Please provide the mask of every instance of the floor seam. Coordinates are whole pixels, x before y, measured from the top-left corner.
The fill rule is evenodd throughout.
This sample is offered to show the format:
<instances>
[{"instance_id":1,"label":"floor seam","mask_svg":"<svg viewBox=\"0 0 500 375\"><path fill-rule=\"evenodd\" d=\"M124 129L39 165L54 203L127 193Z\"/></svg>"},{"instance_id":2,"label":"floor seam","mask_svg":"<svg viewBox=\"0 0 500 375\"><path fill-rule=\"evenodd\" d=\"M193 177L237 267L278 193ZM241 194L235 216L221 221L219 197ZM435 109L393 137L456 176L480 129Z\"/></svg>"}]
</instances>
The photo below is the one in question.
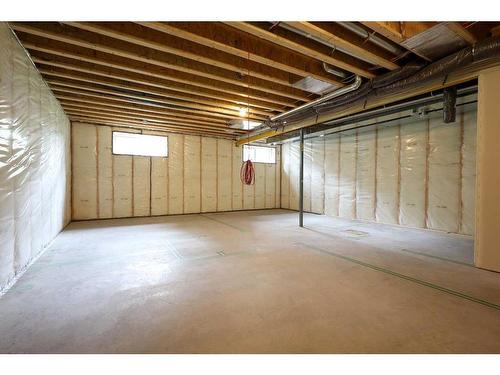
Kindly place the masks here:
<instances>
[{"instance_id":1,"label":"floor seam","mask_svg":"<svg viewBox=\"0 0 500 375\"><path fill-rule=\"evenodd\" d=\"M327 250L318 247L313 245L310 245L300 242L295 243L303 246L347 261L387 274L412 282L424 286L467 300L492 308L500 311L500 305L484 300L444 287L422 280L380 267L352 258Z\"/></svg>"}]
</instances>

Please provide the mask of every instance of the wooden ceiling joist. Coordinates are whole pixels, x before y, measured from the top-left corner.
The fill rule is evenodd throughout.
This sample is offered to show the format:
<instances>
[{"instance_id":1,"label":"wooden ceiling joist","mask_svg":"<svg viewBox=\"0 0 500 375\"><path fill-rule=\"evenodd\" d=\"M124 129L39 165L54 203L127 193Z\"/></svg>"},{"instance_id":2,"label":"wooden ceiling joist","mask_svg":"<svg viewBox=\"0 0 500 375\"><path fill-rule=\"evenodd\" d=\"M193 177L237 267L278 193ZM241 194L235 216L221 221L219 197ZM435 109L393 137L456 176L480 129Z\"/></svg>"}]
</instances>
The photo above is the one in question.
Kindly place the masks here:
<instances>
[{"instance_id":1,"label":"wooden ceiling joist","mask_svg":"<svg viewBox=\"0 0 500 375\"><path fill-rule=\"evenodd\" d=\"M294 106L294 99L287 99L272 94L264 93L251 89L242 90L239 87L216 81L181 73L175 73L178 75L171 75L167 69L158 70L159 68L153 65L148 66L140 65L134 61L118 61L112 60L114 56L106 54L105 57L100 58L99 52L91 52L85 55L81 49L76 53L60 48L54 47L55 43L51 43L51 46L43 46L37 43L33 42L31 36L25 36L31 40L23 43L25 47L30 51L32 55L48 62L61 62L81 65L86 64L98 65L102 68L117 71L121 74L125 72L130 72L161 79L168 83L168 84L194 86L195 89L199 88L203 88L233 95L243 98L257 99L260 101L287 106ZM306 101L307 97L303 97L302 101Z\"/></svg>"},{"instance_id":2,"label":"wooden ceiling joist","mask_svg":"<svg viewBox=\"0 0 500 375\"><path fill-rule=\"evenodd\" d=\"M182 22L136 22L140 25L174 36L195 42L204 46L221 51L268 66L275 67L284 71L303 77L309 76L339 86L345 85L336 77L331 75L324 70L321 63L312 59L307 59L303 55L295 53L279 46L268 43L264 46L262 46L263 41L256 38L250 39L251 35L244 35L236 30L221 23L197 23L195 28ZM189 31L190 28L196 30L196 32Z\"/></svg>"},{"instance_id":3,"label":"wooden ceiling joist","mask_svg":"<svg viewBox=\"0 0 500 375\"><path fill-rule=\"evenodd\" d=\"M182 108L176 108L166 107L163 105L150 101L145 98L139 96L135 98L110 96L95 92L84 91L51 84L51 89L56 92L60 92L74 94L80 96L96 98L103 100L117 101L124 103L138 104L148 106L169 110L173 110L181 112L186 112L189 114L196 114L200 116L200 118L223 118L227 121L236 117L219 113L215 113L198 110L194 110Z\"/></svg>"},{"instance_id":4,"label":"wooden ceiling joist","mask_svg":"<svg viewBox=\"0 0 500 375\"><path fill-rule=\"evenodd\" d=\"M107 44L103 43L102 36L89 32L77 29L70 30L66 27L55 24L44 24L42 28L24 24L16 23L11 24L14 30L30 34L76 46L106 53L124 58L158 66L161 67L207 78L271 93L282 96L286 96L300 100L307 99L307 94L295 88L266 81L250 76L238 76L238 74L223 69L202 64L189 60L181 60L175 56L171 56L165 53L132 44L127 42L119 48L116 47L119 41L115 42L106 40Z\"/></svg>"},{"instance_id":5,"label":"wooden ceiling joist","mask_svg":"<svg viewBox=\"0 0 500 375\"><path fill-rule=\"evenodd\" d=\"M276 82L285 85L290 85L290 78L288 74L275 68L265 67L253 65L247 61L239 59L230 61L232 56L225 54L219 54L217 59L210 57L214 55L213 51L208 50L204 47L196 46L192 46L184 41L182 46L176 47L174 41L163 34L161 39L157 36L153 35L153 30L145 28L137 23L135 24L126 22L114 23L64 22L63 23L78 29L87 31L155 50L176 56L206 64L215 67L232 71L241 75L248 75L272 82Z\"/></svg>"},{"instance_id":6,"label":"wooden ceiling joist","mask_svg":"<svg viewBox=\"0 0 500 375\"><path fill-rule=\"evenodd\" d=\"M78 103L85 105L98 105L107 108L116 108L122 110L132 110L147 114L152 114L164 116L172 116L183 120L190 119L211 124L226 124L227 120L216 118L209 118L191 113L190 114L169 109L151 103L149 106L130 101L114 101L113 98L110 100L101 96L99 99L94 99L69 93L59 93L56 88L55 94L57 99L63 102Z\"/></svg>"},{"instance_id":7,"label":"wooden ceiling joist","mask_svg":"<svg viewBox=\"0 0 500 375\"><path fill-rule=\"evenodd\" d=\"M282 111L284 106L273 105L264 101L250 100L245 100L240 97L224 95L215 91L200 90L200 88L180 86L177 84L164 83L158 79L152 80L148 76L125 72L121 72L110 69L102 69L99 67L84 67L73 64L43 59L32 55L32 60L38 65L40 73L57 75L59 71L53 67L65 69L61 72L65 74L76 72L86 73L92 76L104 77L111 78L127 82L139 83L148 86L184 93L191 94L207 98L219 99L242 106L247 106L277 111ZM51 66L50 71L44 66Z\"/></svg>"},{"instance_id":8,"label":"wooden ceiling joist","mask_svg":"<svg viewBox=\"0 0 500 375\"><path fill-rule=\"evenodd\" d=\"M88 102L84 103L61 100L60 99L62 107L67 108L79 109L83 110L88 109L94 111L100 111L101 113L116 114L125 114L140 118L147 119L154 119L168 121L181 121L185 123L195 124L202 125L211 125L219 127L226 127L225 123L216 123L207 121L195 120L184 118L154 114L137 110L131 110L127 108L121 108L121 109L99 105L92 105Z\"/></svg>"},{"instance_id":9,"label":"wooden ceiling joist","mask_svg":"<svg viewBox=\"0 0 500 375\"><path fill-rule=\"evenodd\" d=\"M180 129L171 126L161 125L141 124L130 121L109 120L75 115L70 115L69 118L71 121L101 125L105 125L120 128L128 128L160 131L171 132L189 135L206 136L211 136L223 138L234 139L234 136L226 132L213 132L184 129Z\"/></svg>"},{"instance_id":10,"label":"wooden ceiling joist","mask_svg":"<svg viewBox=\"0 0 500 375\"><path fill-rule=\"evenodd\" d=\"M373 78L375 74L367 70L346 62L340 60L318 51L314 49L266 30L262 28L246 22L227 22L225 23L235 28L276 44L310 57L348 71L366 78Z\"/></svg>"},{"instance_id":11,"label":"wooden ceiling joist","mask_svg":"<svg viewBox=\"0 0 500 375\"><path fill-rule=\"evenodd\" d=\"M86 74L70 74L59 71L56 71L39 68L40 73L45 76L61 78L88 83L93 83L112 88L110 89L116 88L129 91L135 91L138 93L143 93L175 99L179 99L183 101L180 105L184 105L184 101L192 103L197 103L206 105L210 107L221 108L234 111L236 115L241 107L232 104L214 100L206 99L197 96L189 95L184 95L173 92L160 90L142 85L142 86L135 85L117 82L114 78L105 78L103 77L95 78ZM253 107L248 107L250 114L259 114L265 116L272 114L273 112L255 108ZM48 78L49 82L54 78Z\"/></svg>"},{"instance_id":12,"label":"wooden ceiling joist","mask_svg":"<svg viewBox=\"0 0 500 375\"><path fill-rule=\"evenodd\" d=\"M201 125L192 124L188 124L180 122L171 121L154 119L144 119L140 117L136 117L128 115L122 115L89 110L65 107L65 112L70 115L78 115L91 117L95 118L99 118L123 121L132 120L138 123L149 123L161 125L161 124L165 125L174 126L178 127L182 129L201 130L206 129L216 131L224 131L228 130L228 127L209 127ZM235 131L235 133L244 133L244 131L238 130L240 131Z\"/></svg>"},{"instance_id":13,"label":"wooden ceiling joist","mask_svg":"<svg viewBox=\"0 0 500 375\"><path fill-rule=\"evenodd\" d=\"M283 22L294 28L325 42L342 49L356 57L357 57L390 70L394 70L399 68L398 65L386 58L374 53L367 49L351 42L336 35L329 31L322 28L317 25L310 22L304 22L300 21L298 22Z\"/></svg>"},{"instance_id":14,"label":"wooden ceiling joist","mask_svg":"<svg viewBox=\"0 0 500 375\"><path fill-rule=\"evenodd\" d=\"M162 104L174 109L181 111L185 111L189 112L193 110L197 112L206 114L210 116L227 118L232 119L239 118L238 111L234 111L222 108L217 108L217 112L213 107L190 102L183 102L171 100L159 97L137 95L136 93L122 92L98 87L90 85L85 85L63 80L45 79L51 86L64 87L80 90L86 90L92 92L121 97ZM249 119L262 120L266 119L266 116L261 116L253 114L249 114Z\"/></svg>"}]
</instances>

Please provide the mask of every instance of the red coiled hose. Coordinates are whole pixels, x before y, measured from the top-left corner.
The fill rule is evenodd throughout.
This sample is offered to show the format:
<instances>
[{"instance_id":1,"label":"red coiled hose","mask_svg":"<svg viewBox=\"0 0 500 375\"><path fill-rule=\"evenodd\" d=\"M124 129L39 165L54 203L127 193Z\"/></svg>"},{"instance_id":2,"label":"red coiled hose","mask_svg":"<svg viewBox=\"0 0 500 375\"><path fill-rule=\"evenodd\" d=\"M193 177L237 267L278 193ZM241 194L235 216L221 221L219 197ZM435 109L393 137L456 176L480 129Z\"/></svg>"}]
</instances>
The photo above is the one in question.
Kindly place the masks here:
<instances>
[{"instance_id":1,"label":"red coiled hose","mask_svg":"<svg viewBox=\"0 0 500 375\"><path fill-rule=\"evenodd\" d=\"M251 185L254 183L255 177L255 173L253 163L249 160L248 160L243 163L240 173L240 177L243 184L247 185Z\"/></svg>"}]
</instances>

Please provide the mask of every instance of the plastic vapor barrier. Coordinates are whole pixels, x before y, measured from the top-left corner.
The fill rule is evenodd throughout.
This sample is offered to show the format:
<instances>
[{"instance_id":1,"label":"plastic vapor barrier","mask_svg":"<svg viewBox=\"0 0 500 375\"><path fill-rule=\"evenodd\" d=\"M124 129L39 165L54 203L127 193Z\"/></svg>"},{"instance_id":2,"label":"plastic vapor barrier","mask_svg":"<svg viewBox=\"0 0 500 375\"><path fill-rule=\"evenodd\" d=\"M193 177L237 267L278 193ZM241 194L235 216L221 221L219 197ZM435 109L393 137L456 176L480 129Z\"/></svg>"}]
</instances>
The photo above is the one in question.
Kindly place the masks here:
<instances>
[{"instance_id":1,"label":"plastic vapor barrier","mask_svg":"<svg viewBox=\"0 0 500 375\"><path fill-rule=\"evenodd\" d=\"M305 140L304 165L304 210L328 215L457 233L474 235L475 207L476 112L475 95L460 99L456 122L447 124L442 122L442 112L436 103L424 117L412 115L409 111L352 125L363 125L358 129L351 129ZM293 141L282 144L281 204L283 208L298 209L299 173L299 141Z\"/></svg>"},{"instance_id":2,"label":"plastic vapor barrier","mask_svg":"<svg viewBox=\"0 0 500 375\"><path fill-rule=\"evenodd\" d=\"M399 132L399 124L395 126L379 126L377 129L377 151L376 186L377 190L376 199L376 221L383 223L394 224L398 224L399 204L399 157L400 153Z\"/></svg>"},{"instance_id":3,"label":"plastic vapor barrier","mask_svg":"<svg viewBox=\"0 0 500 375\"><path fill-rule=\"evenodd\" d=\"M164 189L167 185L168 195L165 196L166 200L162 207L166 208L152 212L153 215L178 214L184 213L184 136L177 134L170 134L168 140L168 158L164 162L166 168L168 163L168 170L164 170L165 177L168 171L168 182L166 177L164 181L159 181L158 184L159 185L158 190ZM152 158L154 161L159 158Z\"/></svg>"},{"instance_id":4,"label":"plastic vapor barrier","mask_svg":"<svg viewBox=\"0 0 500 375\"><path fill-rule=\"evenodd\" d=\"M461 225L460 232L466 234L473 235L475 228L475 206L476 166L476 112L472 111L465 112L461 118L463 131L462 152L462 178L461 182L462 186L461 193Z\"/></svg>"},{"instance_id":5,"label":"plastic vapor barrier","mask_svg":"<svg viewBox=\"0 0 500 375\"><path fill-rule=\"evenodd\" d=\"M356 217L356 177L357 155L357 135L355 131L349 131L342 134L340 138L340 156L339 179L339 216L352 219Z\"/></svg>"},{"instance_id":6,"label":"plastic vapor barrier","mask_svg":"<svg viewBox=\"0 0 500 375\"><path fill-rule=\"evenodd\" d=\"M73 219L78 220L105 218L152 216L262 208L272 208L279 207L279 160L280 154L277 148L277 164L255 163L256 171L256 181L254 185L244 187L240 180L240 170L242 163L242 149L229 140L156 131L141 131L145 134L168 136L168 157L150 157L112 154L112 131L141 133L140 130L118 128L75 122L72 125L73 141Z\"/></svg>"},{"instance_id":7,"label":"plastic vapor barrier","mask_svg":"<svg viewBox=\"0 0 500 375\"><path fill-rule=\"evenodd\" d=\"M290 143L286 143L281 146L281 153L282 157L281 162L281 194L280 199L282 209L283 208L290 209L290 173L291 175L290 166Z\"/></svg>"},{"instance_id":8,"label":"plastic vapor barrier","mask_svg":"<svg viewBox=\"0 0 500 375\"><path fill-rule=\"evenodd\" d=\"M433 229L451 232L458 232L459 228L460 190L460 170L461 127L457 124L447 123L449 124L442 123L441 118L431 118L429 122L428 174L428 194L427 227Z\"/></svg>"},{"instance_id":9,"label":"plastic vapor barrier","mask_svg":"<svg viewBox=\"0 0 500 375\"><path fill-rule=\"evenodd\" d=\"M426 154L428 138L428 125L426 119L418 122L403 125L400 130L401 134L400 181L400 199L399 224L407 226L424 228L426 224L425 218L426 192L427 185L426 164L427 166Z\"/></svg>"},{"instance_id":10,"label":"plastic vapor barrier","mask_svg":"<svg viewBox=\"0 0 500 375\"><path fill-rule=\"evenodd\" d=\"M330 136L324 137L325 147L325 175L324 179L325 183L324 195L325 203L324 202L325 210L325 214L331 216L339 216L339 178L340 156L340 135L332 135Z\"/></svg>"},{"instance_id":11,"label":"plastic vapor barrier","mask_svg":"<svg viewBox=\"0 0 500 375\"><path fill-rule=\"evenodd\" d=\"M44 82L25 51L17 41L5 22L0 24L0 292L13 283L19 276L70 220L70 145L69 122L61 107Z\"/></svg>"},{"instance_id":12,"label":"plastic vapor barrier","mask_svg":"<svg viewBox=\"0 0 500 375\"><path fill-rule=\"evenodd\" d=\"M376 192L375 188L376 158L376 144L377 136L376 131L361 129L357 135L357 154L356 158L357 162L356 173L356 212L357 218L365 220L375 220L375 204Z\"/></svg>"},{"instance_id":13,"label":"plastic vapor barrier","mask_svg":"<svg viewBox=\"0 0 500 375\"><path fill-rule=\"evenodd\" d=\"M217 196L216 200L217 204L217 211L230 211L232 208L231 201L232 203L232 194L231 196L232 188L232 150L233 146L231 140L217 139Z\"/></svg>"}]
</instances>

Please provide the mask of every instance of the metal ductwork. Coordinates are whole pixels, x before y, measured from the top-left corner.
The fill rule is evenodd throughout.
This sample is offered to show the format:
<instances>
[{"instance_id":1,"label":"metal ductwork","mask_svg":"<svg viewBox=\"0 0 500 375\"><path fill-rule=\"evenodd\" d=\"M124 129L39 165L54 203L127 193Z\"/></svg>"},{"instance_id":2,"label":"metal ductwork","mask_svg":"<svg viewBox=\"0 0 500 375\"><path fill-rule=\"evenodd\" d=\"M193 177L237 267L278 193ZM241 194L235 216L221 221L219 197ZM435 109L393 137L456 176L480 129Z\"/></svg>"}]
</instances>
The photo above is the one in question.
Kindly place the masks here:
<instances>
[{"instance_id":1,"label":"metal ductwork","mask_svg":"<svg viewBox=\"0 0 500 375\"><path fill-rule=\"evenodd\" d=\"M323 96L317 99L304 104L298 107L292 109L288 111L272 117L269 120L273 123L313 107L330 100L339 96L344 95L357 89L361 86L362 80L360 76L356 76L355 81L351 85L345 86L341 88Z\"/></svg>"},{"instance_id":2,"label":"metal ductwork","mask_svg":"<svg viewBox=\"0 0 500 375\"><path fill-rule=\"evenodd\" d=\"M362 27L353 22L338 22L341 26L354 33L364 39L370 41L377 46L386 50L398 56L406 52L402 49L390 43L374 34L367 31Z\"/></svg>"}]
</instances>

